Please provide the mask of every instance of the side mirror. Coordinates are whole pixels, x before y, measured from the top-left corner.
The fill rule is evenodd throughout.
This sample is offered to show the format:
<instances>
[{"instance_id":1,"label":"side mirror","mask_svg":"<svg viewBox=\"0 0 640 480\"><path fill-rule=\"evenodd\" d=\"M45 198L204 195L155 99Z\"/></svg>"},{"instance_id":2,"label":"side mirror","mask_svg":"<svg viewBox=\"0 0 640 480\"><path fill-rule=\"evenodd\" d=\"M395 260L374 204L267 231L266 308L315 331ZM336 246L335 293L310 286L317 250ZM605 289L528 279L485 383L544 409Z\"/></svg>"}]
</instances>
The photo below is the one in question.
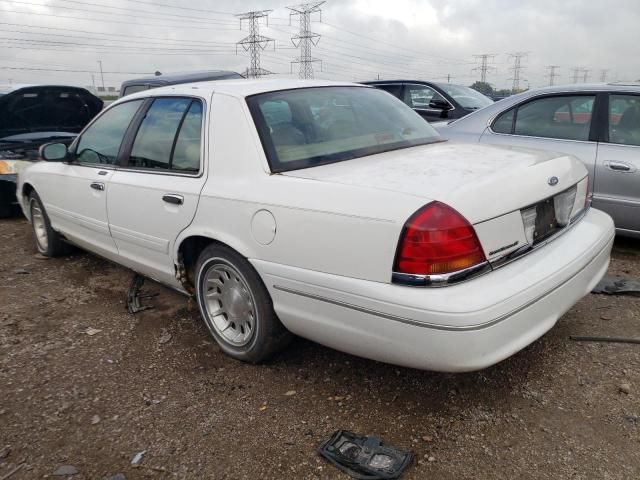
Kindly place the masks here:
<instances>
[{"instance_id":1,"label":"side mirror","mask_svg":"<svg viewBox=\"0 0 640 480\"><path fill-rule=\"evenodd\" d=\"M442 99L432 99L429 103L429 108L444 110L451 110L452 108L451 106L446 100Z\"/></svg>"},{"instance_id":2,"label":"side mirror","mask_svg":"<svg viewBox=\"0 0 640 480\"><path fill-rule=\"evenodd\" d=\"M60 143L47 143L49 144L42 145L39 150L39 154L41 158L47 161L62 161L66 159L68 154L68 149L66 144Z\"/></svg>"}]
</instances>

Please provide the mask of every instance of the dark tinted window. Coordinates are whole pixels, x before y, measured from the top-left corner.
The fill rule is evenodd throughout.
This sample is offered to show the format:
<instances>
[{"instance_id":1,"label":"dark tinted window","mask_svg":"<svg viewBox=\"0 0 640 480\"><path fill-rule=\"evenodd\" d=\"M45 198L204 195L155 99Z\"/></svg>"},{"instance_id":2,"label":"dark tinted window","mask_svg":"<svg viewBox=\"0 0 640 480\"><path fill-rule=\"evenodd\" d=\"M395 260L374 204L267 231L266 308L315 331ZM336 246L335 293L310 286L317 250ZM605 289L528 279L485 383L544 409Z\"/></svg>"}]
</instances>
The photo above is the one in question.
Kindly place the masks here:
<instances>
[{"instance_id":1,"label":"dark tinted window","mask_svg":"<svg viewBox=\"0 0 640 480\"><path fill-rule=\"evenodd\" d=\"M611 95L609 103L609 142L626 145L640 145L640 96L632 95Z\"/></svg>"},{"instance_id":2,"label":"dark tinted window","mask_svg":"<svg viewBox=\"0 0 640 480\"><path fill-rule=\"evenodd\" d=\"M389 93L393 95L398 98L401 98L402 94L402 84L386 84L384 85L375 85L376 87Z\"/></svg>"},{"instance_id":3,"label":"dark tinted window","mask_svg":"<svg viewBox=\"0 0 640 480\"><path fill-rule=\"evenodd\" d=\"M589 135L593 109L595 102L595 95L569 95L567 96L549 96L533 100L523 104L499 116L492 126L493 130L499 133L511 133L519 135L585 141L589 140ZM511 128L514 111L516 116L514 128Z\"/></svg>"},{"instance_id":4,"label":"dark tinted window","mask_svg":"<svg viewBox=\"0 0 640 480\"><path fill-rule=\"evenodd\" d=\"M76 157L81 163L98 164L115 164L124 135L130 123L141 104L143 100L136 100L114 106L108 110L101 116L84 132L79 141L76 151Z\"/></svg>"},{"instance_id":5,"label":"dark tinted window","mask_svg":"<svg viewBox=\"0 0 640 480\"><path fill-rule=\"evenodd\" d=\"M499 115L492 126L493 131L497 133L502 133L511 134L513 127L513 121L515 109L510 110Z\"/></svg>"},{"instance_id":6,"label":"dark tinted window","mask_svg":"<svg viewBox=\"0 0 640 480\"><path fill-rule=\"evenodd\" d=\"M129 166L137 168L170 169L172 150L178 129L187 110L191 103L191 99L181 98L157 98L146 114L134 141L129 161Z\"/></svg>"},{"instance_id":7,"label":"dark tinted window","mask_svg":"<svg viewBox=\"0 0 640 480\"><path fill-rule=\"evenodd\" d=\"M179 131L174 150L171 167L172 169L177 170L193 172L198 172L200 167L201 140L202 120L202 104L198 101L193 101L184 119Z\"/></svg>"}]
</instances>

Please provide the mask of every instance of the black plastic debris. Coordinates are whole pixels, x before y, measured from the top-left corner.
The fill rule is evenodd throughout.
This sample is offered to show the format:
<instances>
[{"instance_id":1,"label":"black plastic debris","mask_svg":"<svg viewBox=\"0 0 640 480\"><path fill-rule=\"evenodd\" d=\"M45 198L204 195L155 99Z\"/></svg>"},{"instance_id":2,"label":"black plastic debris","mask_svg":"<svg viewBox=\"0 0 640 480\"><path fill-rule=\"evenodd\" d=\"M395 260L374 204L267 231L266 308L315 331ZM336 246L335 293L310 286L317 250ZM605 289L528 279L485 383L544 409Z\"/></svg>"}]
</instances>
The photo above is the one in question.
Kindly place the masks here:
<instances>
[{"instance_id":1,"label":"black plastic debris","mask_svg":"<svg viewBox=\"0 0 640 480\"><path fill-rule=\"evenodd\" d=\"M399 478L405 469L413 459L413 452L403 450L384 444L376 436L359 436L351 432L340 430L334 433L331 438L321 445L318 450L319 454L339 469L354 478L365 480L389 480Z\"/></svg>"},{"instance_id":2,"label":"black plastic debris","mask_svg":"<svg viewBox=\"0 0 640 480\"><path fill-rule=\"evenodd\" d=\"M127 296L127 308L129 313L134 314L146 310L155 308L151 305L144 305L142 300L153 298L159 295L156 293L149 294L142 291L142 287L146 279L142 275L135 274L129 288Z\"/></svg>"},{"instance_id":3,"label":"black plastic debris","mask_svg":"<svg viewBox=\"0 0 640 480\"><path fill-rule=\"evenodd\" d=\"M608 276L605 276L596 286L591 292L597 294L620 295L622 294L629 295L640 296L640 280Z\"/></svg>"}]
</instances>

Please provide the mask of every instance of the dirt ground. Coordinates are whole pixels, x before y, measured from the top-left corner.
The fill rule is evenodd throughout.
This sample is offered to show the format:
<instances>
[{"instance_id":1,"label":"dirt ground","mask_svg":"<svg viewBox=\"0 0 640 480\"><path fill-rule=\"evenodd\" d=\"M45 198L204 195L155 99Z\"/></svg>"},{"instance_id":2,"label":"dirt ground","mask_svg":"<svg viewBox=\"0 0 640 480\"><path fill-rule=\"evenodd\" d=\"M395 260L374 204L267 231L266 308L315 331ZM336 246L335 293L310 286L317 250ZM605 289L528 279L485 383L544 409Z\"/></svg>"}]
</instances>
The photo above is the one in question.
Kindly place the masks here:
<instances>
[{"instance_id":1,"label":"dirt ground","mask_svg":"<svg viewBox=\"0 0 640 480\"><path fill-rule=\"evenodd\" d=\"M59 467L78 470L73 479L322 479L347 478L316 454L316 447L336 429L378 434L386 442L413 450L416 457L403 479L640 479L640 345L581 343L569 340L569 335L607 335L640 337L640 298L588 295L563 317L551 332L517 355L488 370L467 374L443 374L405 369L357 358L299 339L267 365L253 366L230 360L213 343L190 300L153 283L148 288L161 294L154 301L156 308L134 316L126 313L125 298L131 272L83 252L61 259L45 259L34 252L29 224L23 219L0 220L1 257L0 262L0 480L23 464L9 479L70 478L52 475ZM610 273L640 278L640 241L617 240ZM131 465L133 456L145 452L137 468Z\"/></svg>"}]
</instances>

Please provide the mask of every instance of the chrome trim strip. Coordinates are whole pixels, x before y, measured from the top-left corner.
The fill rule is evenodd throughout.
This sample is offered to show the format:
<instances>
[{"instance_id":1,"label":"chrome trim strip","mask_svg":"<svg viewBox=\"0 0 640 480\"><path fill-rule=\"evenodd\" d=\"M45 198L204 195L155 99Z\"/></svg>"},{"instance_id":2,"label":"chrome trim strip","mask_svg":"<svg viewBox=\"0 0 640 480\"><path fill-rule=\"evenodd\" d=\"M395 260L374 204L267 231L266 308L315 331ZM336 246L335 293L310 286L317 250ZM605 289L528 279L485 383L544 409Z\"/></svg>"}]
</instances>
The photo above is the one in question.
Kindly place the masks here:
<instances>
[{"instance_id":1,"label":"chrome trim strip","mask_svg":"<svg viewBox=\"0 0 640 480\"><path fill-rule=\"evenodd\" d=\"M572 280L595 262L599 257L603 250L601 248L594 257L584 266L569 278L549 289L539 296L512 310L494 319L484 323L465 326L454 326L421 322L409 318L386 313L342 301L332 299L318 295L292 289L274 284L273 288L280 291L320 301L342 307L405 324L425 328L436 330L461 332L482 330L500 323L543 299ZM612 236L605 242L605 246L615 238Z\"/></svg>"},{"instance_id":2,"label":"chrome trim strip","mask_svg":"<svg viewBox=\"0 0 640 480\"><path fill-rule=\"evenodd\" d=\"M406 286L423 287L441 287L462 282L481 275L487 273L492 270L490 263L486 261L474 266L458 271L445 274L427 275L417 275L392 272L392 283Z\"/></svg>"}]
</instances>

